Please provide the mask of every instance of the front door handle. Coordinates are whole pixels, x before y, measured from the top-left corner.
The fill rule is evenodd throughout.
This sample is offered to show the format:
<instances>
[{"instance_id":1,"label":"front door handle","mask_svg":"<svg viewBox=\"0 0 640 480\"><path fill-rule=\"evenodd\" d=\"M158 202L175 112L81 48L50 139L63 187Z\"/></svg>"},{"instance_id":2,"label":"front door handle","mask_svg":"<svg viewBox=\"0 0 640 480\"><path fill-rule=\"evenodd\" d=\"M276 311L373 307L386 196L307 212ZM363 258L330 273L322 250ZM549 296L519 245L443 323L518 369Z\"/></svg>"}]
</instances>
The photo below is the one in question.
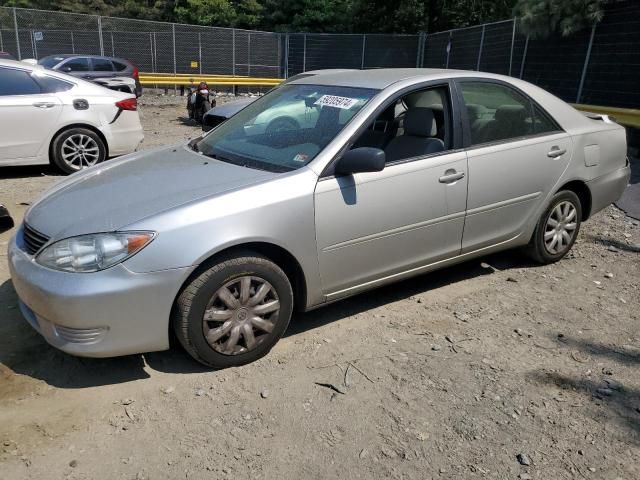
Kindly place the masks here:
<instances>
[{"instance_id":1,"label":"front door handle","mask_svg":"<svg viewBox=\"0 0 640 480\"><path fill-rule=\"evenodd\" d=\"M566 149L561 149L557 146L553 146L549 152L548 151L547 156L550 158L556 158L560 157L566 153Z\"/></svg>"},{"instance_id":2,"label":"front door handle","mask_svg":"<svg viewBox=\"0 0 640 480\"><path fill-rule=\"evenodd\" d=\"M465 174L464 172L458 172L454 169L449 169L447 170L446 170L444 175L439 178L439 182L442 183L453 183L463 178L464 178Z\"/></svg>"},{"instance_id":3,"label":"front door handle","mask_svg":"<svg viewBox=\"0 0 640 480\"><path fill-rule=\"evenodd\" d=\"M43 109L47 109L55 107L55 103L47 102L36 102L32 104L34 105L32 106Z\"/></svg>"}]
</instances>

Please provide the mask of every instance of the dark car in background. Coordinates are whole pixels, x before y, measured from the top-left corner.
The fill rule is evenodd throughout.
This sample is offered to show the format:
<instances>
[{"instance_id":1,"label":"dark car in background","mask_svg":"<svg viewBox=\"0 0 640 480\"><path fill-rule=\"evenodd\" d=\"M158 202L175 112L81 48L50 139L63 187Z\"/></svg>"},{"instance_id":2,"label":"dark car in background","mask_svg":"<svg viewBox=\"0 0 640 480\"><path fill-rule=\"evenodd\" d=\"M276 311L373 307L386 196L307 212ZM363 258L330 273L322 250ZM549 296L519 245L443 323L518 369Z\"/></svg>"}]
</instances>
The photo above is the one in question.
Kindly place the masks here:
<instances>
[{"instance_id":1,"label":"dark car in background","mask_svg":"<svg viewBox=\"0 0 640 480\"><path fill-rule=\"evenodd\" d=\"M9 230L14 227L14 222L8 211L4 205L0 204L0 234Z\"/></svg>"},{"instance_id":2,"label":"dark car in background","mask_svg":"<svg viewBox=\"0 0 640 480\"><path fill-rule=\"evenodd\" d=\"M139 80L139 69L131 62L125 59L105 56L88 55L62 54L60 55L50 55L39 60L38 63L46 68L57 70L70 75L92 81L99 79L114 77L127 77L132 78L135 82L135 93L139 97L142 93L142 87Z\"/></svg>"},{"instance_id":3,"label":"dark car in background","mask_svg":"<svg viewBox=\"0 0 640 480\"><path fill-rule=\"evenodd\" d=\"M11 54L6 52L0 51L0 59L10 60L14 60L15 59Z\"/></svg>"}]
</instances>

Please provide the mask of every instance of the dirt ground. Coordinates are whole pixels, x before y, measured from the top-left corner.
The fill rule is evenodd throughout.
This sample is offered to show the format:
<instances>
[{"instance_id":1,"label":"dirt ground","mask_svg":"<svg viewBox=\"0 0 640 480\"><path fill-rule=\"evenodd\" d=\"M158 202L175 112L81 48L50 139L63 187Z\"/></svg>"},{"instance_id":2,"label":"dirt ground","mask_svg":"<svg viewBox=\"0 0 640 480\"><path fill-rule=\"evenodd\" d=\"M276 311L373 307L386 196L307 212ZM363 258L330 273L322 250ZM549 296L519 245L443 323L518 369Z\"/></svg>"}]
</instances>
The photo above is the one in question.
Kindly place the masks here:
<instances>
[{"instance_id":1,"label":"dirt ground","mask_svg":"<svg viewBox=\"0 0 640 480\"><path fill-rule=\"evenodd\" d=\"M50 348L21 318L6 264L7 234L0 235L0 479L259 479L382 478L405 479L586 479L627 480L640 479L640 225L612 206L585 223L571 255L553 266L535 267L516 252L502 253L373 291L310 313L297 315L286 335L266 358L242 368L216 372L206 371L180 350L102 360L74 358ZM143 99L142 112L146 133L143 149L198 136L198 127L185 121L182 98ZM17 220L44 189L60 178L49 167L5 168L0 171L0 202L7 205Z\"/></svg>"}]
</instances>

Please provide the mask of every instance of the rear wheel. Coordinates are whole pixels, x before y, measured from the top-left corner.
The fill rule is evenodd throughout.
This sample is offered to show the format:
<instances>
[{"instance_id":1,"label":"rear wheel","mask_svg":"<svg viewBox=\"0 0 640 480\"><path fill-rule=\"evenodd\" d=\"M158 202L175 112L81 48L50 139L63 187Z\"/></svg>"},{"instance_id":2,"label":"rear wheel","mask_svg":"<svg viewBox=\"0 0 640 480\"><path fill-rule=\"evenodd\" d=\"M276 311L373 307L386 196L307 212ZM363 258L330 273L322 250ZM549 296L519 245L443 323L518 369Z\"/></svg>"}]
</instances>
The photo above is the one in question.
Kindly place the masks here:
<instances>
[{"instance_id":1,"label":"rear wheel","mask_svg":"<svg viewBox=\"0 0 640 480\"><path fill-rule=\"evenodd\" d=\"M289 323L293 307L293 295L290 283L285 273L271 261L256 254L247 254L219 262L192 280L178 297L172 315L173 328L182 346L198 361L213 368L224 368L246 364L263 357L283 335Z\"/></svg>"},{"instance_id":2,"label":"rear wheel","mask_svg":"<svg viewBox=\"0 0 640 480\"><path fill-rule=\"evenodd\" d=\"M102 162L106 159L106 146L100 137L92 131L84 128L73 128L62 132L53 140L51 151L53 164L65 173L69 174L95 165Z\"/></svg>"},{"instance_id":3,"label":"rear wheel","mask_svg":"<svg viewBox=\"0 0 640 480\"><path fill-rule=\"evenodd\" d=\"M537 262L543 264L553 263L564 257L569 251L575 242L580 228L582 215L581 203L577 195L571 191L560 191L552 199L549 206L539 220L527 250L529 256Z\"/></svg>"}]
</instances>

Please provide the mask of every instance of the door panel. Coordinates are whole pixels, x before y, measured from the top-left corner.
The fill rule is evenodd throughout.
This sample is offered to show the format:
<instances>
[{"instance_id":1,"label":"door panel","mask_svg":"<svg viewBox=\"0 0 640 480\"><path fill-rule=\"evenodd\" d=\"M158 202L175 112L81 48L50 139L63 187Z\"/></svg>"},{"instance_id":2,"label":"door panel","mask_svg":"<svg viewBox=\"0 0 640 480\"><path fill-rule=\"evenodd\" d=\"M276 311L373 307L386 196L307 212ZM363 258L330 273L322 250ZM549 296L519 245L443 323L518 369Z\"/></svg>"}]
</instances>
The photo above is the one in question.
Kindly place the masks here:
<instances>
[{"instance_id":1,"label":"door panel","mask_svg":"<svg viewBox=\"0 0 640 480\"><path fill-rule=\"evenodd\" d=\"M325 294L335 293L389 275L456 255L460 252L467 191L467 161L465 152L455 152L433 157L387 166L382 172L364 173L321 180L316 187L315 200L316 230L320 269ZM453 171L466 174L460 179L440 178Z\"/></svg>"},{"instance_id":2,"label":"door panel","mask_svg":"<svg viewBox=\"0 0 640 480\"><path fill-rule=\"evenodd\" d=\"M572 140L565 132L524 139L490 146L473 148L468 151L469 182L468 189L468 208L462 245L462 253L510 239L521 233L525 226L544 201L567 167L572 156ZM566 152L560 156L549 155L555 147Z\"/></svg>"},{"instance_id":3,"label":"door panel","mask_svg":"<svg viewBox=\"0 0 640 480\"><path fill-rule=\"evenodd\" d=\"M0 96L0 160L12 160L36 157L43 147L43 143L48 137L55 126L62 110L62 104L56 95L49 94L32 95Z\"/></svg>"}]
</instances>

